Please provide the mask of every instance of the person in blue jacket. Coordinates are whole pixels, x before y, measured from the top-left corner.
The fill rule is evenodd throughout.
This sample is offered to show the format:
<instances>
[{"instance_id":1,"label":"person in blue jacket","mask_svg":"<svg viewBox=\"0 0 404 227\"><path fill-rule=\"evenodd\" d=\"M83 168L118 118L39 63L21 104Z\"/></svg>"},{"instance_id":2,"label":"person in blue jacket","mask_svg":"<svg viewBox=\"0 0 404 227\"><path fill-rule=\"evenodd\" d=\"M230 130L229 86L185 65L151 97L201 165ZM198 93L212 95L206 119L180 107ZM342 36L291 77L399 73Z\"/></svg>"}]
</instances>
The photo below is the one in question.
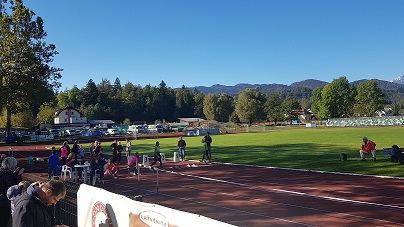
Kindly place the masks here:
<instances>
[{"instance_id":1,"label":"person in blue jacket","mask_svg":"<svg viewBox=\"0 0 404 227\"><path fill-rule=\"evenodd\" d=\"M56 151L55 147L52 147L52 154L49 158L48 176L48 180L51 180L52 176L57 176L57 171L60 166L61 166L59 157L56 153Z\"/></svg>"}]
</instances>

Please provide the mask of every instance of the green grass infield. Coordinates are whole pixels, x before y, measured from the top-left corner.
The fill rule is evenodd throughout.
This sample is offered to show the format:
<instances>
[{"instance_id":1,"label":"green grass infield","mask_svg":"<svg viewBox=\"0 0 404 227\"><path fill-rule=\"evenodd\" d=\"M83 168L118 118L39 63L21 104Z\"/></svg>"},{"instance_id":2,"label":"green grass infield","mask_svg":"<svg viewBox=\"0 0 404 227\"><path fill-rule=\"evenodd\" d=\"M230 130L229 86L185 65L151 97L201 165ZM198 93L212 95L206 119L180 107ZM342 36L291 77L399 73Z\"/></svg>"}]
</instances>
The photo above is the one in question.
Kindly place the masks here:
<instances>
[{"instance_id":1,"label":"green grass infield","mask_svg":"<svg viewBox=\"0 0 404 227\"><path fill-rule=\"evenodd\" d=\"M220 162L275 167L337 172L400 177L404 177L404 166L396 162L392 163L389 156L383 153L383 148L390 147L395 144L404 148L404 127L390 127L332 128L319 127L315 128L303 128L285 127L283 128L270 128L265 131L233 134L212 135L212 154L214 162ZM160 141L161 152L165 153L167 158L172 158L174 152L178 151L177 144L178 138L156 138L144 140L132 140L132 151L138 151L140 155L147 154L152 157L155 142ZM187 144L186 159L193 160L200 160L203 152L202 136L184 137ZM360 161L359 152L364 135L375 142L377 150L377 161ZM111 153L110 143L103 142L104 152ZM340 153L348 154L348 161L340 161ZM84 144L87 149L89 144ZM121 141L123 145L126 143Z\"/></svg>"}]
</instances>

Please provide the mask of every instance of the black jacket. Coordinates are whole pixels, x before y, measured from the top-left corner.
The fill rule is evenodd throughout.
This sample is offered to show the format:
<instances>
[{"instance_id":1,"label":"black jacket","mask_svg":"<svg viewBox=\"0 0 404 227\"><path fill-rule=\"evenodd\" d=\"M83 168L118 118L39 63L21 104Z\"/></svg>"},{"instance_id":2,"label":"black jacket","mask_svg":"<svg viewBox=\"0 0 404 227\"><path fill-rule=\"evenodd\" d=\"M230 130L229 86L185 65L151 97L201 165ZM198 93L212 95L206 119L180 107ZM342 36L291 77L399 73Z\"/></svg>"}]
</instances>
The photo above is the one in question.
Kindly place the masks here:
<instances>
[{"instance_id":1,"label":"black jacket","mask_svg":"<svg viewBox=\"0 0 404 227\"><path fill-rule=\"evenodd\" d=\"M18 176L11 171L11 170L0 168L0 206L6 207L10 207L11 205L11 203L7 197L7 192L8 188L19 183L21 180L21 176Z\"/></svg>"},{"instance_id":2,"label":"black jacket","mask_svg":"<svg viewBox=\"0 0 404 227\"><path fill-rule=\"evenodd\" d=\"M52 210L53 206L48 206L42 202L38 194L35 190L34 186L30 186L25 193L15 199L14 204L15 205L13 217L13 227L39 227L37 226L46 227L51 227L55 225L55 219L53 215Z\"/></svg>"}]
</instances>

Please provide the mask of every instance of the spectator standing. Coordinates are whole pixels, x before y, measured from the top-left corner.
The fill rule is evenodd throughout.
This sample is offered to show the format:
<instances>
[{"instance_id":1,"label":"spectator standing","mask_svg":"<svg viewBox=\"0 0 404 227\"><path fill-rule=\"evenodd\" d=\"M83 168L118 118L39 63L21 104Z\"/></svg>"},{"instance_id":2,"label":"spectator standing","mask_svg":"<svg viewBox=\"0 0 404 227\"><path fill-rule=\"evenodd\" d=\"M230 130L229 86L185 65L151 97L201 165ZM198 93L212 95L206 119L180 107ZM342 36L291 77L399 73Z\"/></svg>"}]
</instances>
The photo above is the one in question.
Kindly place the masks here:
<instances>
[{"instance_id":1,"label":"spectator standing","mask_svg":"<svg viewBox=\"0 0 404 227\"><path fill-rule=\"evenodd\" d=\"M71 151L71 149L69 145L69 142L72 142L70 138L68 141L64 141L63 145L64 143L64 147L65 145L68 151L69 154Z\"/></svg>"},{"instance_id":2,"label":"spectator standing","mask_svg":"<svg viewBox=\"0 0 404 227\"><path fill-rule=\"evenodd\" d=\"M369 140L366 136L365 138L364 136L362 146L360 152L359 150L360 156L362 161L366 161L365 154L372 154L373 160L376 161L376 145L373 141Z\"/></svg>"},{"instance_id":3,"label":"spectator standing","mask_svg":"<svg viewBox=\"0 0 404 227\"><path fill-rule=\"evenodd\" d=\"M118 157L117 153L117 149L118 143L117 145L117 140L113 140L115 141L109 146L112 148L113 159L113 163L116 164L117 162Z\"/></svg>"},{"instance_id":4,"label":"spectator standing","mask_svg":"<svg viewBox=\"0 0 404 227\"><path fill-rule=\"evenodd\" d=\"M99 141L95 141L94 146L95 146L94 151L94 156L97 156L103 153L101 143Z\"/></svg>"},{"instance_id":5,"label":"spectator standing","mask_svg":"<svg viewBox=\"0 0 404 227\"><path fill-rule=\"evenodd\" d=\"M57 172L58 168L60 168L61 165L59 157L56 153L56 151L55 147L52 147L52 154L49 158L48 160L49 164L48 167L48 180L51 180L52 176L57 176ZM67 159L66 160L67 162Z\"/></svg>"},{"instance_id":6,"label":"spectator standing","mask_svg":"<svg viewBox=\"0 0 404 227\"><path fill-rule=\"evenodd\" d=\"M160 146L158 140L155 145L154 152L154 161L151 165L152 167L155 163L156 164L157 161L159 161L160 165L160 169L163 169L162 161L161 159Z\"/></svg>"},{"instance_id":7,"label":"spectator standing","mask_svg":"<svg viewBox=\"0 0 404 227\"><path fill-rule=\"evenodd\" d=\"M121 158L123 150L123 145L122 147L121 142L118 142L116 149L117 151L117 163L120 164L121 164Z\"/></svg>"},{"instance_id":8,"label":"spectator standing","mask_svg":"<svg viewBox=\"0 0 404 227\"><path fill-rule=\"evenodd\" d=\"M82 146L84 145L80 145L79 147L77 159L84 159L85 151L84 147Z\"/></svg>"},{"instance_id":9,"label":"spectator standing","mask_svg":"<svg viewBox=\"0 0 404 227\"><path fill-rule=\"evenodd\" d=\"M212 139L209 132L207 132L205 136L204 135L204 139L206 144L206 149L205 149L208 155L209 161L210 162L211 162L212 156L211 151L211 147Z\"/></svg>"},{"instance_id":10,"label":"spectator standing","mask_svg":"<svg viewBox=\"0 0 404 227\"><path fill-rule=\"evenodd\" d=\"M52 211L52 207L60 200L64 198L66 194L66 188L63 182L58 180L51 180L44 184L37 186L32 185L28 187L27 192L19 196L15 200L15 210L13 216L13 227L28 226L32 226L51 227L56 225L56 221Z\"/></svg>"},{"instance_id":11,"label":"spectator standing","mask_svg":"<svg viewBox=\"0 0 404 227\"><path fill-rule=\"evenodd\" d=\"M211 158L210 160L208 149L207 143L205 142L205 138L203 138L202 141L204 147L203 150L203 156L201 162L205 162L203 163L207 164L207 161L205 160L209 160L210 163Z\"/></svg>"},{"instance_id":12,"label":"spectator standing","mask_svg":"<svg viewBox=\"0 0 404 227\"><path fill-rule=\"evenodd\" d=\"M0 212L1 216L0 221L0 227L5 227L8 223L11 216L11 201L7 197L7 190L12 186L18 184L22 180L21 175L24 169L17 168L17 160L13 157L7 157L2 160L0 171Z\"/></svg>"},{"instance_id":13,"label":"spectator standing","mask_svg":"<svg viewBox=\"0 0 404 227\"><path fill-rule=\"evenodd\" d=\"M129 138L126 138L126 144L125 146L126 156L128 160L128 162L130 161L129 158L130 160L131 152L131 142Z\"/></svg>"},{"instance_id":14,"label":"spectator standing","mask_svg":"<svg viewBox=\"0 0 404 227\"><path fill-rule=\"evenodd\" d=\"M91 159L94 155L95 145L94 146L95 142L92 142L90 145L89 149L90 157Z\"/></svg>"},{"instance_id":15,"label":"spectator standing","mask_svg":"<svg viewBox=\"0 0 404 227\"><path fill-rule=\"evenodd\" d=\"M62 160L61 164L64 165L66 165L67 158L69 153L71 152L69 152L69 148L66 140L63 144L63 145L60 149L60 151L61 155L60 155Z\"/></svg>"},{"instance_id":16,"label":"spectator standing","mask_svg":"<svg viewBox=\"0 0 404 227\"><path fill-rule=\"evenodd\" d=\"M78 158L79 146L78 142L79 141L75 140L73 145L72 148L72 152L74 153L76 160Z\"/></svg>"},{"instance_id":17,"label":"spectator standing","mask_svg":"<svg viewBox=\"0 0 404 227\"><path fill-rule=\"evenodd\" d=\"M7 194L7 198L10 200L11 204L11 214L13 214L14 210L14 201L16 197L22 195L27 189L30 185L31 184L27 181L21 181L18 185L14 185L9 188L8 187Z\"/></svg>"},{"instance_id":18,"label":"spectator standing","mask_svg":"<svg viewBox=\"0 0 404 227\"><path fill-rule=\"evenodd\" d=\"M185 159L185 155L186 143L182 136L179 139L177 146L178 146L182 161L186 160Z\"/></svg>"}]
</instances>

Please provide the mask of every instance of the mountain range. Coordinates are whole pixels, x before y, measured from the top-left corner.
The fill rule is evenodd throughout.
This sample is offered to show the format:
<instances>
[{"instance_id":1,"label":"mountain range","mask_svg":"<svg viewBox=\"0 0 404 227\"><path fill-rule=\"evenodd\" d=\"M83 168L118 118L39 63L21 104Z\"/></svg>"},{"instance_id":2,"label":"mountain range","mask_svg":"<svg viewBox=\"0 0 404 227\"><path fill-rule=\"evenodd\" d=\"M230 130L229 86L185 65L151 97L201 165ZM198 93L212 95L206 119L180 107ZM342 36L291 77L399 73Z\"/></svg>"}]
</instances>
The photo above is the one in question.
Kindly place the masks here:
<instances>
[{"instance_id":1,"label":"mountain range","mask_svg":"<svg viewBox=\"0 0 404 227\"><path fill-rule=\"evenodd\" d=\"M277 84L251 84L243 83L237 84L233 86L228 86L217 84L213 85L209 87L203 86L197 86L188 88L193 90L195 89L205 94L213 93L214 94L219 94L224 93L230 95L236 95L240 92L248 88L253 88L258 87L260 91L264 93L275 92L279 92L287 90L300 89L308 89L312 90L319 87L323 87L329 83L324 81L313 79L308 79L298 82L292 83L291 85ZM383 90L396 90L400 88L404 88L404 75L402 75L397 78L391 81L380 80L376 79L378 82L378 86ZM358 86L360 82L370 81L365 79L350 82L355 86Z\"/></svg>"}]
</instances>

